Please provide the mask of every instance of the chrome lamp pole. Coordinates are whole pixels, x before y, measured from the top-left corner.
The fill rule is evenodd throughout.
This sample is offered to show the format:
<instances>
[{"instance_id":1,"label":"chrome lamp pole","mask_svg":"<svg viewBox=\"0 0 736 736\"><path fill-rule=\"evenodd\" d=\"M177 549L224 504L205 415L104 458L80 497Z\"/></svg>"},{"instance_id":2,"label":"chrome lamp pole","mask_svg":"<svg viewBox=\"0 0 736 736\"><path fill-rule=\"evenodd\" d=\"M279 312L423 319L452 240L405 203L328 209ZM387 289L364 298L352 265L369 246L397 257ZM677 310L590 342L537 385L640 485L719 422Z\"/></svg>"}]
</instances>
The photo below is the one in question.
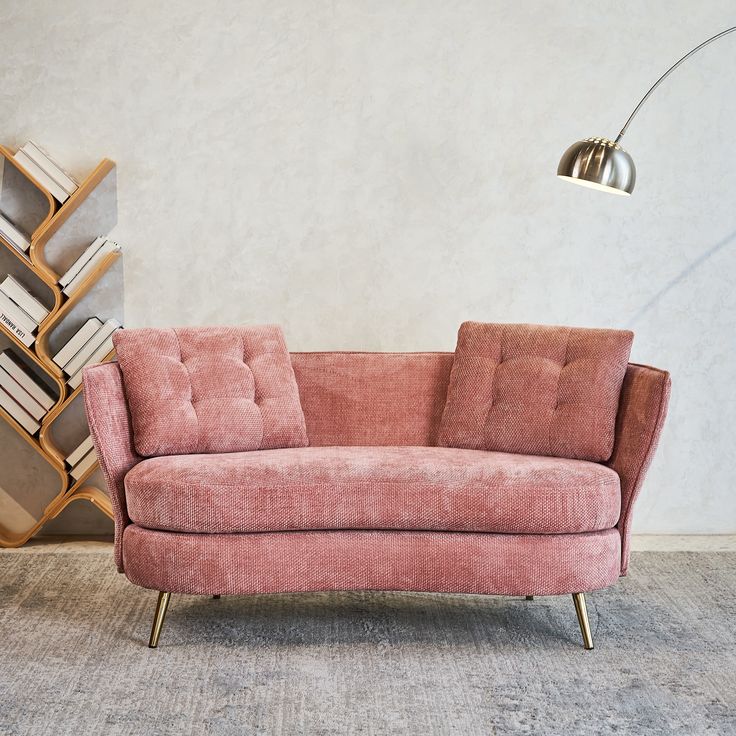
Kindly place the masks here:
<instances>
[{"instance_id":1,"label":"chrome lamp pole","mask_svg":"<svg viewBox=\"0 0 736 736\"><path fill-rule=\"evenodd\" d=\"M633 119L647 100L662 82L679 66L698 51L719 38L736 31L736 26L722 31L694 48L672 65L650 88L634 109L614 141L606 138L596 137L576 142L565 151L560 161L557 172L558 177L581 185L615 194L629 196L635 187L636 171L632 158L619 144Z\"/></svg>"}]
</instances>

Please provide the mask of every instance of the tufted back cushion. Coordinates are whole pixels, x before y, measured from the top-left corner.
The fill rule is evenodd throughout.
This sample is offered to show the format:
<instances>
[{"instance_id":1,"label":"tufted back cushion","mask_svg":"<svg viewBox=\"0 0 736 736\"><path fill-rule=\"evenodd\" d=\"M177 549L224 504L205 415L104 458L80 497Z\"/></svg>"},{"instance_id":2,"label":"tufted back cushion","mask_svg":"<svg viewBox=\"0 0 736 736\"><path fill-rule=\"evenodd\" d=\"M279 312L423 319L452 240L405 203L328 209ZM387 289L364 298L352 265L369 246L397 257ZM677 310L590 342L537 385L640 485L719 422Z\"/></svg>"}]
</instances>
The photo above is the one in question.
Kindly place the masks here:
<instances>
[{"instance_id":1,"label":"tufted back cushion","mask_svg":"<svg viewBox=\"0 0 736 736\"><path fill-rule=\"evenodd\" d=\"M634 335L630 331L515 324L490 324L467 322L460 327L447 398L440 426L439 445L599 461L608 460L613 449L616 416L620 393Z\"/></svg>"},{"instance_id":2,"label":"tufted back cushion","mask_svg":"<svg viewBox=\"0 0 736 736\"><path fill-rule=\"evenodd\" d=\"M132 422L136 451L143 456L201 453L215 453L306 446L308 441L296 383L282 331L276 326L241 326L119 330L113 338L122 374Z\"/></svg>"}]
</instances>

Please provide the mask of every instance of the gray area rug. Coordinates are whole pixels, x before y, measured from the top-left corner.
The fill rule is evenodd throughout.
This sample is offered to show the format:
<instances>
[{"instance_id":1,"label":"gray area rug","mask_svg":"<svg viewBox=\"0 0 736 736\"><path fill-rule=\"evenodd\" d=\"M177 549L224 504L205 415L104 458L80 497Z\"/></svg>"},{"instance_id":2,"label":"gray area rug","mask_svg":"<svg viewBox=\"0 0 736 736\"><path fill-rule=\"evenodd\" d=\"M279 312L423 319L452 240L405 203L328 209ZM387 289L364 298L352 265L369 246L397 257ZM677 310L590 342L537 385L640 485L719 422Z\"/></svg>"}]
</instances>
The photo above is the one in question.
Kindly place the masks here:
<instances>
[{"instance_id":1,"label":"gray area rug","mask_svg":"<svg viewBox=\"0 0 736 736\"><path fill-rule=\"evenodd\" d=\"M0 731L3 735L118 734L517 734L736 734L736 553L637 553L629 576L611 589L588 596L596 650L583 651L572 602L568 596L534 599L403 593L336 593L222 598L174 596L158 651L146 648L157 593L136 588L115 572L110 553L32 552L0 554Z\"/></svg>"}]
</instances>

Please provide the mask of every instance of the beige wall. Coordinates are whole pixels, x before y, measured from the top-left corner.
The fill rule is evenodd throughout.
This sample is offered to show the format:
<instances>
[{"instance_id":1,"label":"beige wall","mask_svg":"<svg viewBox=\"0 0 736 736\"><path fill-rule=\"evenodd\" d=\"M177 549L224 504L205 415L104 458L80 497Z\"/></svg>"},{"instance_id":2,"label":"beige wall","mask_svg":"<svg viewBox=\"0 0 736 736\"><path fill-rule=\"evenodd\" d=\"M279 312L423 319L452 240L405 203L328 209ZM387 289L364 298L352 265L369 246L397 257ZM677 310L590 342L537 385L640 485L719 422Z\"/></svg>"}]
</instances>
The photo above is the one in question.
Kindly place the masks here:
<instances>
[{"instance_id":1,"label":"beige wall","mask_svg":"<svg viewBox=\"0 0 736 736\"><path fill-rule=\"evenodd\" d=\"M28 0L0 6L3 34L0 139L12 147L32 136L81 176L106 154L119 162L119 223L113 235L125 246L128 326L271 321L283 323L291 349L451 350L461 319L633 327L637 334L633 359L671 369L675 379L671 417L638 511L637 530L649 532L736 532L733 428L736 421L736 231L735 202L736 36L725 38L682 67L645 107L624 141L639 167L639 183L632 199L610 197L559 182L553 176L560 153L575 139L592 135L614 135L644 90L678 55L734 21L733 2L526 2L418 0L211 2L181 0L175 3Z\"/></svg>"}]
</instances>

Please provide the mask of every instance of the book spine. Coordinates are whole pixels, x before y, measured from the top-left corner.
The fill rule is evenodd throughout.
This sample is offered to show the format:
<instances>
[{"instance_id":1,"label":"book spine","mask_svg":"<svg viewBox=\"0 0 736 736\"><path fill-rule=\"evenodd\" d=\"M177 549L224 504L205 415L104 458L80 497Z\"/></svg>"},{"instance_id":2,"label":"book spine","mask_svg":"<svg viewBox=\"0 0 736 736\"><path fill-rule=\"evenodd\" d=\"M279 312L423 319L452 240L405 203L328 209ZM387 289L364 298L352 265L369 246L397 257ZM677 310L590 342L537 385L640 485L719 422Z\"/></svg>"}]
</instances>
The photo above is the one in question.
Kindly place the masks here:
<instances>
[{"instance_id":1,"label":"book spine","mask_svg":"<svg viewBox=\"0 0 736 736\"><path fill-rule=\"evenodd\" d=\"M76 481L79 481L82 476L97 462L97 457L93 448L84 457L70 472L71 477Z\"/></svg>"},{"instance_id":2,"label":"book spine","mask_svg":"<svg viewBox=\"0 0 736 736\"><path fill-rule=\"evenodd\" d=\"M16 420L21 427L31 435L35 434L40 428L40 424L33 419L14 399L0 387L0 406L12 417Z\"/></svg>"},{"instance_id":3,"label":"book spine","mask_svg":"<svg viewBox=\"0 0 736 736\"><path fill-rule=\"evenodd\" d=\"M103 325L95 334L77 353L64 367L64 371L70 376L73 375L84 366L91 357L95 355L99 348L112 333L121 326L116 320L112 319L104 323Z\"/></svg>"},{"instance_id":4,"label":"book spine","mask_svg":"<svg viewBox=\"0 0 736 736\"><path fill-rule=\"evenodd\" d=\"M96 253L102 247L106 241L105 237L99 236L88 246L80 256L64 274L60 278L58 282L62 287L66 287Z\"/></svg>"},{"instance_id":5,"label":"book spine","mask_svg":"<svg viewBox=\"0 0 736 736\"><path fill-rule=\"evenodd\" d=\"M35 336L25 330L16 323L13 318L5 313L0 306L0 322L27 347L29 347L35 342Z\"/></svg>"},{"instance_id":6,"label":"book spine","mask_svg":"<svg viewBox=\"0 0 736 736\"><path fill-rule=\"evenodd\" d=\"M44 408L33 399L4 369L0 368L0 386L36 421L40 421L46 412Z\"/></svg>"},{"instance_id":7,"label":"book spine","mask_svg":"<svg viewBox=\"0 0 736 736\"><path fill-rule=\"evenodd\" d=\"M90 318L51 359L61 368L64 368L84 346L99 330L102 326L101 320L95 318Z\"/></svg>"},{"instance_id":8,"label":"book spine","mask_svg":"<svg viewBox=\"0 0 736 736\"><path fill-rule=\"evenodd\" d=\"M88 436L66 459L67 464L71 467L74 467L93 447L93 442L91 436Z\"/></svg>"},{"instance_id":9,"label":"book spine","mask_svg":"<svg viewBox=\"0 0 736 736\"><path fill-rule=\"evenodd\" d=\"M62 187L48 174L21 150L15 154L14 158L18 163L24 169L43 187L56 199L63 204L70 196L68 192Z\"/></svg>"},{"instance_id":10,"label":"book spine","mask_svg":"<svg viewBox=\"0 0 736 736\"><path fill-rule=\"evenodd\" d=\"M0 289L12 300L22 308L35 322L39 323L48 316L49 311L19 283L9 275L0 285Z\"/></svg>"},{"instance_id":11,"label":"book spine","mask_svg":"<svg viewBox=\"0 0 736 736\"><path fill-rule=\"evenodd\" d=\"M12 300L8 298L4 292L0 289L0 309L6 314L12 317L14 322L28 332L33 333L37 329L38 325L21 307Z\"/></svg>"},{"instance_id":12,"label":"book spine","mask_svg":"<svg viewBox=\"0 0 736 736\"><path fill-rule=\"evenodd\" d=\"M0 234L13 245L16 249L20 249L24 252L28 250L30 246L30 240L22 233L6 218L0 215Z\"/></svg>"},{"instance_id":13,"label":"book spine","mask_svg":"<svg viewBox=\"0 0 736 736\"><path fill-rule=\"evenodd\" d=\"M66 172L44 151L32 141L29 141L20 149L70 194L73 194L80 185Z\"/></svg>"},{"instance_id":14,"label":"book spine","mask_svg":"<svg viewBox=\"0 0 736 736\"><path fill-rule=\"evenodd\" d=\"M107 240L104 244L84 266L80 271L63 290L64 295L70 296L76 291L87 277L102 260L107 255L119 250L119 246L112 241Z\"/></svg>"},{"instance_id":15,"label":"book spine","mask_svg":"<svg viewBox=\"0 0 736 736\"><path fill-rule=\"evenodd\" d=\"M5 351L0 354L0 367L5 370L8 374L46 410L50 410L57 401L51 396L27 373L25 369L18 365L12 357L10 351Z\"/></svg>"}]
</instances>

